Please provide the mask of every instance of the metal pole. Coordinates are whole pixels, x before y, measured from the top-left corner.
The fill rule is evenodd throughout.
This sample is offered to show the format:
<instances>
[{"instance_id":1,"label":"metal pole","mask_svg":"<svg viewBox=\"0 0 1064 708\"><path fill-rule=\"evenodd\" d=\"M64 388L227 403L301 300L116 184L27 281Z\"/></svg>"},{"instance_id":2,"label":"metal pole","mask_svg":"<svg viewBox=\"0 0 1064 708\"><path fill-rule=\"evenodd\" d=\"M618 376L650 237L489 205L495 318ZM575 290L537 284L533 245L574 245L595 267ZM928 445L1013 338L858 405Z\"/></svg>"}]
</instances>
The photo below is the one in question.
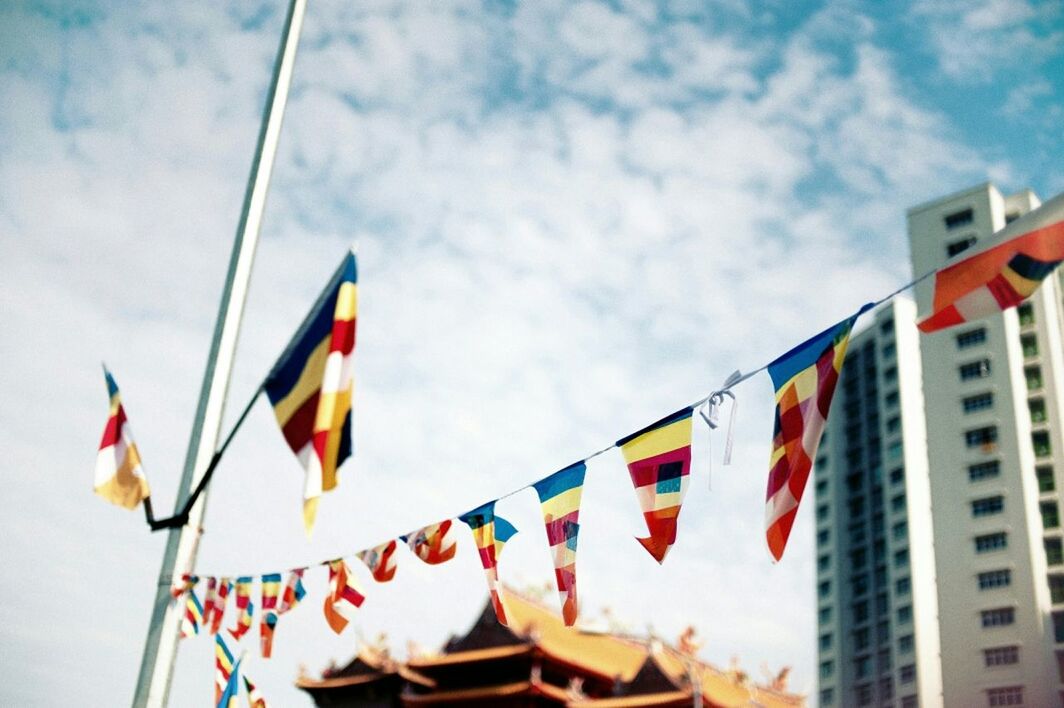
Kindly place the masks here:
<instances>
[{"instance_id":1,"label":"metal pole","mask_svg":"<svg viewBox=\"0 0 1064 708\"><path fill-rule=\"evenodd\" d=\"M274 162L306 4L306 0L290 0L245 196L239 225L236 234L182 476L175 504L175 514L179 512L206 470L216 450L247 291L271 174ZM158 580L153 608L133 702L134 708L165 706L167 702L177 648L180 608L170 600L172 578L193 569L207 496L203 494L190 510L188 524L180 528L170 529Z\"/></svg>"}]
</instances>

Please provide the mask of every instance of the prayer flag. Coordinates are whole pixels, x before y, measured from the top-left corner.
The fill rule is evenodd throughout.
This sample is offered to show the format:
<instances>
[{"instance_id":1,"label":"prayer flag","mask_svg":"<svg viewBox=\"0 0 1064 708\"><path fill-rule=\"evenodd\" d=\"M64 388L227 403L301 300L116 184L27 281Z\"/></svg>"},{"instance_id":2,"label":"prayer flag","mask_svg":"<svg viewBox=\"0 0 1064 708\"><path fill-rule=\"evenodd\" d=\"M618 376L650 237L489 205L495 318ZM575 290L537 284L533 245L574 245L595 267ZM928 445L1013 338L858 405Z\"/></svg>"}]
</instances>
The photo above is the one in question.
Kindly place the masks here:
<instances>
[{"instance_id":1,"label":"prayer flag","mask_svg":"<svg viewBox=\"0 0 1064 708\"><path fill-rule=\"evenodd\" d=\"M231 674L226 685L223 690L218 702L218 708L239 708L239 688L240 666L243 660L239 658L233 666Z\"/></svg>"},{"instance_id":2,"label":"prayer flag","mask_svg":"<svg viewBox=\"0 0 1064 708\"><path fill-rule=\"evenodd\" d=\"M932 314L918 323L919 330L927 333L985 317L1015 306L1032 295L1044 280L1064 259L1064 194L1061 194L1008 225L993 238L985 249L938 270L935 275Z\"/></svg>"},{"instance_id":3,"label":"prayer flag","mask_svg":"<svg viewBox=\"0 0 1064 708\"><path fill-rule=\"evenodd\" d=\"M287 580L282 596L278 614L283 614L291 610L302 600L306 593L302 580L305 569L296 569L291 571Z\"/></svg>"},{"instance_id":4,"label":"prayer flag","mask_svg":"<svg viewBox=\"0 0 1064 708\"><path fill-rule=\"evenodd\" d=\"M456 541L452 532L453 520L446 520L441 522L432 524L409 534L400 537L409 547L414 554L426 563L431 565L440 564L453 558L456 552Z\"/></svg>"},{"instance_id":5,"label":"prayer flag","mask_svg":"<svg viewBox=\"0 0 1064 708\"><path fill-rule=\"evenodd\" d=\"M215 644L216 667L215 678L215 704L223 708L228 708L229 700L223 701L231 682L234 673L238 675L238 662L235 663L233 655L225 643L221 634L217 634Z\"/></svg>"},{"instance_id":6,"label":"prayer flag","mask_svg":"<svg viewBox=\"0 0 1064 708\"><path fill-rule=\"evenodd\" d=\"M172 585L170 590L172 598L176 599L195 586L199 582L199 577L193 574L186 573L180 576L180 581Z\"/></svg>"},{"instance_id":7,"label":"prayer flag","mask_svg":"<svg viewBox=\"0 0 1064 708\"><path fill-rule=\"evenodd\" d=\"M180 627L180 638L186 638L198 634L200 625L203 620L203 608L193 589L189 589L187 593L185 613L183 615Z\"/></svg>"},{"instance_id":8,"label":"prayer flag","mask_svg":"<svg viewBox=\"0 0 1064 708\"><path fill-rule=\"evenodd\" d=\"M262 614L260 622L260 633L261 655L265 658L269 658L272 653L272 642L278 616L277 607L281 584L281 575L277 573L263 575L261 579L262 591Z\"/></svg>"},{"instance_id":9,"label":"prayer flag","mask_svg":"<svg viewBox=\"0 0 1064 708\"><path fill-rule=\"evenodd\" d=\"M267 378L264 387L287 442L306 470L304 490L304 523L308 534L312 531L320 494L335 488L338 480L337 469L351 453L352 354L354 349L357 312L357 272L355 256L352 251L347 256L320 299Z\"/></svg>"},{"instance_id":10,"label":"prayer flag","mask_svg":"<svg viewBox=\"0 0 1064 708\"><path fill-rule=\"evenodd\" d=\"M250 708L268 708L268 705L261 693L253 683L248 678L245 673L243 678L247 692L249 705Z\"/></svg>"},{"instance_id":11,"label":"prayer flag","mask_svg":"<svg viewBox=\"0 0 1064 708\"><path fill-rule=\"evenodd\" d=\"M582 461L557 472L533 485L540 499L548 541L550 546L556 574L556 580L561 599L563 616L566 626L572 626L576 621L578 613L575 566L579 524L578 517L586 466Z\"/></svg>"},{"instance_id":12,"label":"prayer flag","mask_svg":"<svg viewBox=\"0 0 1064 708\"><path fill-rule=\"evenodd\" d=\"M636 538L660 565L676 540L678 516L688 486L691 460L692 408L686 407L620 440L615 444L622 449L650 535L645 538Z\"/></svg>"},{"instance_id":13,"label":"prayer flag","mask_svg":"<svg viewBox=\"0 0 1064 708\"><path fill-rule=\"evenodd\" d=\"M110 414L101 439L95 469L94 492L100 496L115 504L131 510L151 494L141 464L141 459L131 431L115 380L105 366L104 373L110 401Z\"/></svg>"},{"instance_id":14,"label":"prayer flag","mask_svg":"<svg viewBox=\"0 0 1064 708\"><path fill-rule=\"evenodd\" d=\"M767 368L776 392L776 403L773 446L767 492L766 521L766 535L769 549L775 559L781 560L828 416L831 401L843 364L852 326L861 313L872 306L867 304L856 314L809 339L770 363Z\"/></svg>"},{"instance_id":15,"label":"prayer flag","mask_svg":"<svg viewBox=\"0 0 1064 708\"><path fill-rule=\"evenodd\" d=\"M210 617L205 616L205 623L210 621L210 633L215 635L219 631L223 618L226 606L228 595L232 588L233 582L227 577L223 577L219 580L215 598L210 608L207 607Z\"/></svg>"},{"instance_id":16,"label":"prayer flag","mask_svg":"<svg viewBox=\"0 0 1064 708\"><path fill-rule=\"evenodd\" d=\"M461 521L468 525L472 531L486 576L492 603L498 620L503 626L508 624L499 587L497 568L498 559L505 544L517 531L515 527L503 518L495 515L494 508L496 502L492 501L459 517Z\"/></svg>"},{"instance_id":17,"label":"prayer flag","mask_svg":"<svg viewBox=\"0 0 1064 708\"><path fill-rule=\"evenodd\" d=\"M250 602L253 580L252 576L241 576L236 579L236 607L238 614L236 627L229 630L234 639L239 640L251 628L254 605Z\"/></svg>"},{"instance_id":18,"label":"prayer flag","mask_svg":"<svg viewBox=\"0 0 1064 708\"><path fill-rule=\"evenodd\" d=\"M373 579L379 582L387 582L393 579L396 572L396 563L394 554L398 544L394 539L386 543L367 550L361 551L355 555L370 569Z\"/></svg>"},{"instance_id":19,"label":"prayer flag","mask_svg":"<svg viewBox=\"0 0 1064 708\"><path fill-rule=\"evenodd\" d=\"M217 597L218 579L214 576L206 578L206 588L203 603L203 625L208 631L213 613L213 607Z\"/></svg>"},{"instance_id":20,"label":"prayer flag","mask_svg":"<svg viewBox=\"0 0 1064 708\"><path fill-rule=\"evenodd\" d=\"M358 608L363 604L365 598L345 562L341 559L329 561L329 591L324 603L324 614L329 625L335 633L340 634L354 617Z\"/></svg>"}]
</instances>

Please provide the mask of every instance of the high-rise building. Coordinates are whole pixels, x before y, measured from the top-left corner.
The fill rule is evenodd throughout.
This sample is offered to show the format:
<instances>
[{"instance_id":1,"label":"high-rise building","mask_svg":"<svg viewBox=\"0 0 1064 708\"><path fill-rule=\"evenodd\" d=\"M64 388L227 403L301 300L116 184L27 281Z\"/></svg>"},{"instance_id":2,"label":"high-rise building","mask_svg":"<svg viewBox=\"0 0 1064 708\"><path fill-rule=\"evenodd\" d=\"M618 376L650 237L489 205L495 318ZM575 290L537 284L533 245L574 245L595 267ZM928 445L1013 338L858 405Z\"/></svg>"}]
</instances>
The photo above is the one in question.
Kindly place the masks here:
<instances>
[{"instance_id":1,"label":"high-rise building","mask_svg":"<svg viewBox=\"0 0 1064 708\"><path fill-rule=\"evenodd\" d=\"M1064 559L1060 523L1060 489L1064 488L1064 361L1061 275L1053 274L1027 303L995 316L931 334L917 334L913 302L898 300L876 312L872 325L854 335L816 466L821 705L1046 706L1064 704ZM908 225L913 271L922 275L982 241L1040 203L1029 189L1005 198L993 185L985 184L908 210ZM927 279L915 289L920 312L929 312L933 283Z\"/></svg>"}]
</instances>

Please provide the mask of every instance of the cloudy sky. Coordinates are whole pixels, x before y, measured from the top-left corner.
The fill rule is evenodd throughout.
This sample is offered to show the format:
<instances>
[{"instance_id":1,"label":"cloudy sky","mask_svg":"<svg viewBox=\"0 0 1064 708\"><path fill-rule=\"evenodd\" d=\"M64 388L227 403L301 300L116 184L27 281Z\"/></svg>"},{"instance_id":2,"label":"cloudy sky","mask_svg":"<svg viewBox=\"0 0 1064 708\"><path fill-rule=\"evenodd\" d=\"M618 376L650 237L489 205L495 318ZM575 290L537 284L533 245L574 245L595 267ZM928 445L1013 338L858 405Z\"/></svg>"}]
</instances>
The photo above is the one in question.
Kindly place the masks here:
<instances>
[{"instance_id":1,"label":"cloudy sky","mask_svg":"<svg viewBox=\"0 0 1064 708\"><path fill-rule=\"evenodd\" d=\"M347 247L359 244L361 303L356 372L356 456L344 468L341 489L323 499L313 540L303 535L300 510L302 473L262 403L248 419L212 485L197 571L206 574L275 571L355 551L514 490L705 394L736 369L750 370L910 278L903 212L911 205L990 179L1008 191L1030 186L1044 197L1063 191L1064 23L1059 3L1012 0L890 3L701 2L410 2L311 0L233 375L228 420L232 420L275 359ZM148 533L142 518L92 497L92 467L108 405L99 364L105 359L119 382L159 510L172 506L281 23L283 2L163 3L9 2L0 6L0 353L0 442L5 509L0 516L0 703L7 705L124 705L132 695L165 537ZM813 546L809 509L804 509L783 563L773 565L762 541L763 498L771 429L771 385L763 375L740 386L735 464L706 473L705 430L697 427L694 475L675 549L661 568L631 538L645 529L619 452L593 461L585 488L579 563L583 615L593 621L607 607L632 630L672 638L692 623L706 642L703 657L723 665L735 654L751 673L792 664L794 689L815 690ZM371 587L357 632L369 639L384 631L399 655L410 640L430 649L467 628L487 597L471 539L464 534L456 561L431 569L404 552L395 582ZM248 672L279 705L309 705L292 684L301 663L312 673L354 654L356 630L334 637L319 614L324 579L320 570L310 578L311 600L279 623L273 660L249 659ZM500 574L517 588L541 587L553 577L534 492L526 490L497 508L522 531L507 546ZM172 705L202 705L212 694L213 649L205 636L181 644Z\"/></svg>"}]
</instances>

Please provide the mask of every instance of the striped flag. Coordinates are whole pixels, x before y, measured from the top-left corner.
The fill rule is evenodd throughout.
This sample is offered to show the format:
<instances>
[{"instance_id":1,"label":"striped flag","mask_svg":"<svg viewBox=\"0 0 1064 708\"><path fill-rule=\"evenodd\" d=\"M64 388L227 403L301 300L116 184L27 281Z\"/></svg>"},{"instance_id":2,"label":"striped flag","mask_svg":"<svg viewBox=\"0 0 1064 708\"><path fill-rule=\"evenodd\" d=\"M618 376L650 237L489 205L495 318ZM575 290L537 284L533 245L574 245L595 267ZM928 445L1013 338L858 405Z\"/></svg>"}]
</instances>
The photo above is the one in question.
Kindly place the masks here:
<instances>
[{"instance_id":1,"label":"striped flag","mask_svg":"<svg viewBox=\"0 0 1064 708\"><path fill-rule=\"evenodd\" d=\"M575 624L578 612L576 585L576 554L579 529L579 510L586 468L586 464L582 461L555 473L533 485L540 499L548 539L554 564L557 584L561 599L563 617L567 627Z\"/></svg>"},{"instance_id":2,"label":"striped flag","mask_svg":"<svg viewBox=\"0 0 1064 708\"><path fill-rule=\"evenodd\" d=\"M277 573L263 575L261 579L262 593L261 597L262 605L262 614L260 622L260 634L261 654L263 658L271 658L273 638L278 617L277 606L280 593L281 583L281 574Z\"/></svg>"},{"instance_id":3,"label":"striped flag","mask_svg":"<svg viewBox=\"0 0 1064 708\"><path fill-rule=\"evenodd\" d=\"M195 593L195 589L189 589L186 598L186 605L185 612L182 618L180 628L180 637L185 638L199 634L199 629L203 619L203 607Z\"/></svg>"},{"instance_id":4,"label":"striped flag","mask_svg":"<svg viewBox=\"0 0 1064 708\"><path fill-rule=\"evenodd\" d=\"M199 581L199 577L193 574L186 573L181 575L178 583L173 583L170 589L171 596L175 599L180 597L196 585Z\"/></svg>"},{"instance_id":5,"label":"striped flag","mask_svg":"<svg viewBox=\"0 0 1064 708\"><path fill-rule=\"evenodd\" d=\"M232 588L232 581L227 577L223 577L219 579L214 601L211 606L205 609L205 623L210 622L210 634L217 634L221 625L226 607L227 602L227 598Z\"/></svg>"},{"instance_id":6,"label":"striped flag","mask_svg":"<svg viewBox=\"0 0 1064 708\"><path fill-rule=\"evenodd\" d=\"M290 572L284 589L282 595L278 614L283 614L294 608L305 597L306 593L302 580L305 569L294 569Z\"/></svg>"},{"instance_id":7,"label":"striped flag","mask_svg":"<svg viewBox=\"0 0 1064 708\"><path fill-rule=\"evenodd\" d=\"M394 539L386 543L367 550L360 551L356 555L370 570L374 579L378 582L387 582L393 579L396 572L396 562L394 555L397 547L397 543Z\"/></svg>"},{"instance_id":8,"label":"striped flag","mask_svg":"<svg viewBox=\"0 0 1064 708\"><path fill-rule=\"evenodd\" d=\"M254 606L250 599L251 595L253 580L252 576L241 576L236 579L235 591L236 595L237 625L229 630L234 639L239 641L252 625Z\"/></svg>"},{"instance_id":9,"label":"striped flag","mask_svg":"<svg viewBox=\"0 0 1064 708\"><path fill-rule=\"evenodd\" d=\"M341 559L328 562L329 570L329 591L324 603L324 614L329 625L335 633L340 634L354 617L358 608L363 604L365 598L357 584L353 575L345 562Z\"/></svg>"},{"instance_id":10,"label":"striped flag","mask_svg":"<svg viewBox=\"0 0 1064 708\"><path fill-rule=\"evenodd\" d=\"M768 483L766 511L766 537L770 552L777 561L782 557L812 465L828 414L831 401L842 367L852 327L859 315L872 306L867 304L858 313L811 338L775 360L766 367L776 390L776 403L773 446Z\"/></svg>"},{"instance_id":11,"label":"striped flag","mask_svg":"<svg viewBox=\"0 0 1064 708\"><path fill-rule=\"evenodd\" d=\"M220 708L229 708L231 703L235 704L236 695L232 688L235 683L235 677L239 676L239 662L234 660L233 655L222 638L222 634L217 634L215 644L216 667L215 676L215 704Z\"/></svg>"},{"instance_id":12,"label":"striped flag","mask_svg":"<svg viewBox=\"0 0 1064 708\"><path fill-rule=\"evenodd\" d=\"M218 577L206 577L206 588L203 601L203 625L208 631L213 613L213 608L217 598Z\"/></svg>"},{"instance_id":13,"label":"striped flag","mask_svg":"<svg viewBox=\"0 0 1064 708\"><path fill-rule=\"evenodd\" d=\"M105 366L104 373L110 401L110 414L101 439L95 469L94 492L112 503L132 510L151 494L141 464L141 459L129 425L116 382Z\"/></svg>"},{"instance_id":14,"label":"striped flag","mask_svg":"<svg viewBox=\"0 0 1064 708\"><path fill-rule=\"evenodd\" d=\"M243 680L247 691L249 707L252 708L268 708L268 705L261 693L245 674Z\"/></svg>"},{"instance_id":15,"label":"striped flag","mask_svg":"<svg viewBox=\"0 0 1064 708\"><path fill-rule=\"evenodd\" d=\"M456 541L454 537L452 520L446 520L438 523L431 524L416 531L400 537L402 541L406 543L414 554L427 564L434 565L443 563L454 557L456 552Z\"/></svg>"},{"instance_id":16,"label":"striped flag","mask_svg":"<svg viewBox=\"0 0 1064 708\"><path fill-rule=\"evenodd\" d=\"M351 404L353 377L352 372L357 313L357 270L354 252L348 254L312 312L280 358L267 378L264 387L287 442L306 470L304 489L304 523L308 534L313 530L320 494L335 488L338 481L337 469L351 453Z\"/></svg>"},{"instance_id":17,"label":"striped flag","mask_svg":"<svg viewBox=\"0 0 1064 708\"><path fill-rule=\"evenodd\" d=\"M498 620L504 626L508 623L499 587L497 567L498 559L505 544L517 531L510 522L494 514L494 507L496 502L492 501L459 517L461 521L468 525L472 531L486 576L492 603Z\"/></svg>"},{"instance_id":18,"label":"striped flag","mask_svg":"<svg viewBox=\"0 0 1064 708\"><path fill-rule=\"evenodd\" d=\"M939 270L935 275L932 314L918 323L919 330L927 333L989 316L1017 305L1032 295L1044 280L1064 259L1064 194L1060 194L1007 226L995 236L985 249Z\"/></svg>"},{"instance_id":19,"label":"striped flag","mask_svg":"<svg viewBox=\"0 0 1064 708\"><path fill-rule=\"evenodd\" d=\"M622 450L650 536L637 539L660 565L676 541L678 516L688 486L691 460L692 408L687 407L648 426L620 440L616 444Z\"/></svg>"}]
</instances>

